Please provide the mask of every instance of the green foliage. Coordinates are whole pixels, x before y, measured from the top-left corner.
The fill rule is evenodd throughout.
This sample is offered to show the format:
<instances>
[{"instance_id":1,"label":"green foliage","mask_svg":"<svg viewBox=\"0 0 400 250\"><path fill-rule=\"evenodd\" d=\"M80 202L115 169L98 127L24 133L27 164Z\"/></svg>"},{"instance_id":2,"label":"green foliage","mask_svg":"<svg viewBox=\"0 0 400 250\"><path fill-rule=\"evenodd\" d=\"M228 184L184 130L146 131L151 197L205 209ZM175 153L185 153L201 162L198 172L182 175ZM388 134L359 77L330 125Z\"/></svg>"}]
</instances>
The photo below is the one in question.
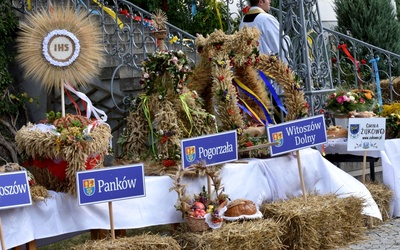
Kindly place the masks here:
<instances>
[{"instance_id":1,"label":"green foliage","mask_svg":"<svg viewBox=\"0 0 400 250\"><path fill-rule=\"evenodd\" d=\"M20 107L24 107L27 102L31 102L34 100L28 97L26 93L19 93L13 89L14 80L9 70L10 64L13 62L15 54L12 48L14 41L14 37L18 24L18 20L11 6L11 2L7 0L0 0L0 70L0 116L5 114L12 115L18 113Z\"/></svg>"},{"instance_id":2,"label":"green foliage","mask_svg":"<svg viewBox=\"0 0 400 250\"><path fill-rule=\"evenodd\" d=\"M398 43L398 39L400 36L400 25L396 18L396 14L389 0L334 0L334 10L336 13L338 23L337 26L337 30L342 33L346 34L350 33L352 37L395 53L400 54L400 43Z\"/></svg>"},{"instance_id":3,"label":"green foliage","mask_svg":"<svg viewBox=\"0 0 400 250\"><path fill-rule=\"evenodd\" d=\"M168 22L192 35L200 34L204 35L212 33L216 29L221 29L224 31L228 30L226 21L227 17L227 10L226 6L223 2L216 0L193 1L196 6L196 14L193 16L192 9L192 0L138 0L140 1L133 0L129 0L134 4L152 13L157 9L161 9L165 11L168 17Z\"/></svg>"}]
</instances>

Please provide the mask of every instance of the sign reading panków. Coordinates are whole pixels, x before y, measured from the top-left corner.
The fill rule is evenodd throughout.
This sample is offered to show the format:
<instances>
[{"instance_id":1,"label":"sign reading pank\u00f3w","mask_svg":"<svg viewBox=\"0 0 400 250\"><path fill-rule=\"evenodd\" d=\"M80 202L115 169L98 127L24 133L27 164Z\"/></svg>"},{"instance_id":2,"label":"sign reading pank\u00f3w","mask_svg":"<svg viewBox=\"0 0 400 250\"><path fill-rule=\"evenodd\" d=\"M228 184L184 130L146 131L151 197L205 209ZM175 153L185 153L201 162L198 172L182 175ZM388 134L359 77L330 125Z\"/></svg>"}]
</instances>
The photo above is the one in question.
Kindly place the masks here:
<instances>
[{"instance_id":1,"label":"sign reading pank\u00f3w","mask_svg":"<svg viewBox=\"0 0 400 250\"><path fill-rule=\"evenodd\" d=\"M209 135L185 139L181 141L181 150L182 164L184 169L192 165L204 161L208 165L215 165L239 159L238 158L237 143L237 131L235 130Z\"/></svg>"},{"instance_id":2,"label":"sign reading pank\u00f3w","mask_svg":"<svg viewBox=\"0 0 400 250\"><path fill-rule=\"evenodd\" d=\"M26 171L19 171L15 172L4 173L0 174L0 209L5 209L9 208L16 207L31 205L32 203L29 185Z\"/></svg>"},{"instance_id":3,"label":"sign reading pank\u00f3w","mask_svg":"<svg viewBox=\"0 0 400 250\"><path fill-rule=\"evenodd\" d=\"M283 123L276 125L267 127L267 131L270 142L278 142L278 144L271 146L271 156L282 154L309 147L316 145L322 144L327 142L326 130L325 123L323 115L315 116L297 120Z\"/></svg>"},{"instance_id":4,"label":"sign reading pank\u00f3w","mask_svg":"<svg viewBox=\"0 0 400 250\"><path fill-rule=\"evenodd\" d=\"M79 205L83 205L106 202L125 199L142 197L145 196L145 188L143 164L136 165L132 165L111 167L101 169L86 171L81 171L76 173L77 191Z\"/></svg>"}]
</instances>

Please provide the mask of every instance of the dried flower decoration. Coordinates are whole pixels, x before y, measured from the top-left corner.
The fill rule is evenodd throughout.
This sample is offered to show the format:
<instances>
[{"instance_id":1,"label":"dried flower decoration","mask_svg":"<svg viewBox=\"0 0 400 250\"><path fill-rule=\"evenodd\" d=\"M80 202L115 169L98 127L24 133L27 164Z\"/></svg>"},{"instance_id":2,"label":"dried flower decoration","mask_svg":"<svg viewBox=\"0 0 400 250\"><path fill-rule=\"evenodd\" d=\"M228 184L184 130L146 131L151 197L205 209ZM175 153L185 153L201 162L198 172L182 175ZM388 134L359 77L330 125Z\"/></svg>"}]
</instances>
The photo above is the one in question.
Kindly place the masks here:
<instances>
[{"instance_id":1,"label":"dried flower decoration","mask_svg":"<svg viewBox=\"0 0 400 250\"><path fill-rule=\"evenodd\" d=\"M166 23L168 19L166 13L160 9L156 9L154 13L151 16L152 21L153 19L153 26L154 26L156 30L166 30Z\"/></svg>"}]
</instances>

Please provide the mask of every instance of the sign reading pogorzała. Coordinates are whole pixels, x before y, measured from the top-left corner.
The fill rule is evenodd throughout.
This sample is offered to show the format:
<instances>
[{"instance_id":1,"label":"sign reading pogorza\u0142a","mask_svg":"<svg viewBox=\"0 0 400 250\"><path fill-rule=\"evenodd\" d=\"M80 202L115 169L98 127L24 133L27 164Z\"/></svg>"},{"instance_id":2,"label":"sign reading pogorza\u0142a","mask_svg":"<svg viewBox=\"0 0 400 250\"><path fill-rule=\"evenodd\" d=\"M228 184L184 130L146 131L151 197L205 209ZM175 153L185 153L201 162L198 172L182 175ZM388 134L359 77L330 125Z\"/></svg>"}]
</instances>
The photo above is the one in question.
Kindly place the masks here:
<instances>
[{"instance_id":1,"label":"sign reading pogorza\u0142a","mask_svg":"<svg viewBox=\"0 0 400 250\"><path fill-rule=\"evenodd\" d=\"M365 151L384 150L385 146L386 122L386 118L349 118L349 125L348 138L347 151Z\"/></svg>"},{"instance_id":2,"label":"sign reading pogorza\u0142a","mask_svg":"<svg viewBox=\"0 0 400 250\"><path fill-rule=\"evenodd\" d=\"M143 164L134 165L120 166L87 171L81 171L76 173L77 192L79 205L84 205L125 199L143 197L145 196L145 188Z\"/></svg>"},{"instance_id":3,"label":"sign reading pogorza\u0142a","mask_svg":"<svg viewBox=\"0 0 400 250\"><path fill-rule=\"evenodd\" d=\"M322 144L327 142L326 130L324 117L323 115L315 116L297 120L283 123L267 127L267 131L270 142L278 142L278 144L271 146L271 156L282 154L294 151L300 149L307 148L316 145Z\"/></svg>"},{"instance_id":4,"label":"sign reading pogorza\u0142a","mask_svg":"<svg viewBox=\"0 0 400 250\"><path fill-rule=\"evenodd\" d=\"M238 159L237 140L237 130L232 130L230 131L215 134L197 137L181 140L181 155L183 168L186 168L192 165L196 164L200 162L204 162L208 165L215 165L233 161Z\"/></svg>"},{"instance_id":5,"label":"sign reading pogorza\u0142a","mask_svg":"<svg viewBox=\"0 0 400 250\"><path fill-rule=\"evenodd\" d=\"M15 172L4 173L0 174L0 209L4 209L23 206L32 205L31 195L26 171L19 171Z\"/></svg>"}]
</instances>

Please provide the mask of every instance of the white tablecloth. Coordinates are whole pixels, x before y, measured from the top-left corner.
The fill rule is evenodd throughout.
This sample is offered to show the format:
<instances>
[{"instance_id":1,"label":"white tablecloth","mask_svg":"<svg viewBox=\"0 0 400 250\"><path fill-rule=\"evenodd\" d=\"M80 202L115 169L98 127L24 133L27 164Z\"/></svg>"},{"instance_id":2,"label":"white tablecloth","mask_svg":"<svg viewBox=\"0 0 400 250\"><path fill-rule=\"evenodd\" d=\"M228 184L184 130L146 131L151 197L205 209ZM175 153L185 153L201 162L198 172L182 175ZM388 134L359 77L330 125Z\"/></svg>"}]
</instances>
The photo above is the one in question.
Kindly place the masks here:
<instances>
[{"instance_id":1,"label":"white tablecloth","mask_svg":"<svg viewBox=\"0 0 400 250\"><path fill-rule=\"evenodd\" d=\"M92 229L109 229L108 203L104 203L84 206L79 206L76 198L60 193L50 192L52 197L45 202L38 202L31 206L5 210L0 210L0 217L2 221L6 247L11 248L36 239L41 239L74 232ZM291 154L279 157L267 159L249 159L248 163L230 163L225 165L221 172L225 191L231 199L246 198L254 201L259 205L264 201L272 201L278 199L285 199L291 196L302 196L302 191L296 158ZM175 210L174 206L177 200L175 191L169 192L173 180L166 176L158 176L156 177L146 177L146 197L113 202L114 225L116 229L139 228L149 226L182 222L181 213ZM370 193L362 183L324 159L317 150L306 149L300 151L301 161L305 184L307 191L316 191L321 194L334 193L344 196L354 195L366 199L366 205L362 213L378 218L382 218L380 212ZM187 191L189 194L200 193L202 185L206 185L205 178L199 178L189 182Z\"/></svg>"},{"instance_id":2,"label":"white tablecloth","mask_svg":"<svg viewBox=\"0 0 400 250\"><path fill-rule=\"evenodd\" d=\"M381 157L382 163L382 167L383 183L390 187L394 194L394 198L391 204L392 210L392 217L400 217L400 139L385 140L385 151L382 152Z\"/></svg>"},{"instance_id":3,"label":"white tablecloth","mask_svg":"<svg viewBox=\"0 0 400 250\"><path fill-rule=\"evenodd\" d=\"M382 164L382 169L383 183L388 186L394 193L394 198L391 203L391 217L400 217L400 139L392 139L388 140L385 140L385 149L380 151L367 151L367 155L376 158L381 158ZM362 156L364 152L362 151L347 151L347 139L330 139L325 146L325 150L326 154L347 154L358 155ZM321 146L317 149L321 152Z\"/></svg>"}]
</instances>

